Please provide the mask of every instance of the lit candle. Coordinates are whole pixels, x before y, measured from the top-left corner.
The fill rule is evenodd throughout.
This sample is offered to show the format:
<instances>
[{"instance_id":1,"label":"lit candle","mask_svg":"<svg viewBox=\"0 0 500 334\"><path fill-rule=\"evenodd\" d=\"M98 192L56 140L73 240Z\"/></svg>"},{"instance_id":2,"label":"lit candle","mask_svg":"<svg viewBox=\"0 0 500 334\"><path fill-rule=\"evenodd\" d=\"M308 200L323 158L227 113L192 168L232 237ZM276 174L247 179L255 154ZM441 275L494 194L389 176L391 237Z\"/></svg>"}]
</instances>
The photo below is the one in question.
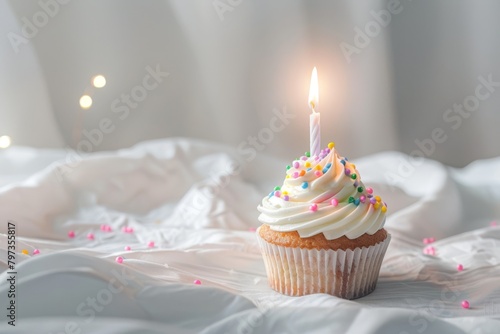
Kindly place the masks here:
<instances>
[{"instance_id":1,"label":"lit candle","mask_svg":"<svg viewBox=\"0 0 500 334\"><path fill-rule=\"evenodd\" d=\"M311 79L309 97L309 104L311 108L312 112L310 116L310 156L316 156L320 154L321 147L320 124L320 114L315 109L317 105L319 97L318 94L318 80L316 67L313 68Z\"/></svg>"}]
</instances>

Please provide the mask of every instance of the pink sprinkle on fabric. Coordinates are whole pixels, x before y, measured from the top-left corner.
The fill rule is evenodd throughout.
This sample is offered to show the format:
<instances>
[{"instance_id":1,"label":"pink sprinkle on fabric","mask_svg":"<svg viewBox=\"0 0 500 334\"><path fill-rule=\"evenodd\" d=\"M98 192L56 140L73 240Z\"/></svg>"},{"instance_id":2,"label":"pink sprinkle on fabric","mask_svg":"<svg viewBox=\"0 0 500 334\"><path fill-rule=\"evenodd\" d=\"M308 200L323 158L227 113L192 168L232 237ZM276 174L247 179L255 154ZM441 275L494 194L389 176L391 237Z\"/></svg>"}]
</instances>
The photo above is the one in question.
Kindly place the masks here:
<instances>
[{"instance_id":1,"label":"pink sprinkle on fabric","mask_svg":"<svg viewBox=\"0 0 500 334\"><path fill-rule=\"evenodd\" d=\"M126 251L130 251L131 249L131 247L129 246L125 246L124 249Z\"/></svg>"},{"instance_id":2,"label":"pink sprinkle on fabric","mask_svg":"<svg viewBox=\"0 0 500 334\"><path fill-rule=\"evenodd\" d=\"M155 246L155 242L154 241L150 241L150 243L149 241L147 245L148 247L149 248L154 248Z\"/></svg>"},{"instance_id":3,"label":"pink sprinkle on fabric","mask_svg":"<svg viewBox=\"0 0 500 334\"><path fill-rule=\"evenodd\" d=\"M435 238L433 237L429 237L431 238L424 238L423 241L424 244L430 244L435 242Z\"/></svg>"},{"instance_id":4,"label":"pink sprinkle on fabric","mask_svg":"<svg viewBox=\"0 0 500 334\"><path fill-rule=\"evenodd\" d=\"M94 234L92 233L88 233L87 235L87 239L92 240L96 239L95 238Z\"/></svg>"},{"instance_id":5,"label":"pink sprinkle on fabric","mask_svg":"<svg viewBox=\"0 0 500 334\"><path fill-rule=\"evenodd\" d=\"M471 308L470 307L470 305L469 301L465 300L464 299L461 303L462 308L467 309Z\"/></svg>"},{"instance_id":6,"label":"pink sprinkle on fabric","mask_svg":"<svg viewBox=\"0 0 500 334\"><path fill-rule=\"evenodd\" d=\"M122 258L124 257L119 256L117 258L116 256L115 262L120 263L118 264L122 264L124 259Z\"/></svg>"},{"instance_id":7,"label":"pink sprinkle on fabric","mask_svg":"<svg viewBox=\"0 0 500 334\"><path fill-rule=\"evenodd\" d=\"M457 270L459 271L463 271L464 268L462 264L458 264L457 266Z\"/></svg>"},{"instance_id":8,"label":"pink sprinkle on fabric","mask_svg":"<svg viewBox=\"0 0 500 334\"><path fill-rule=\"evenodd\" d=\"M134 229L133 228L128 226L124 226L123 228L122 226L122 231L125 233L133 233L134 231Z\"/></svg>"},{"instance_id":9,"label":"pink sprinkle on fabric","mask_svg":"<svg viewBox=\"0 0 500 334\"><path fill-rule=\"evenodd\" d=\"M201 281L197 279L196 280L195 279L193 283L196 285L201 285Z\"/></svg>"},{"instance_id":10,"label":"pink sprinkle on fabric","mask_svg":"<svg viewBox=\"0 0 500 334\"><path fill-rule=\"evenodd\" d=\"M69 231L68 234L69 239L70 238L74 238L75 236L75 232L73 231Z\"/></svg>"},{"instance_id":11,"label":"pink sprinkle on fabric","mask_svg":"<svg viewBox=\"0 0 500 334\"><path fill-rule=\"evenodd\" d=\"M424 248L423 253L427 255L435 256L436 254L436 249L432 246L428 246Z\"/></svg>"},{"instance_id":12,"label":"pink sprinkle on fabric","mask_svg":"<svg viewBox=\"0 0 500 334\"><path fill-rule=\"evenodd\" d=\"M37 255L41 253L40 252L39 249L34 249L33 251L33 255Z\"/></svg>"},{"instance_id":13,"label":"pink sprinkle on fabric","mask_svg":"<svg viewBox=\"0 0 500 334\"><path fill-rule=\"evenodd\" d=\"M309 208L311 210L309 211L316 212L318 209L318 207L316 203L312 203L314 204L311 204Z\"/></svg>"}]
</instances>

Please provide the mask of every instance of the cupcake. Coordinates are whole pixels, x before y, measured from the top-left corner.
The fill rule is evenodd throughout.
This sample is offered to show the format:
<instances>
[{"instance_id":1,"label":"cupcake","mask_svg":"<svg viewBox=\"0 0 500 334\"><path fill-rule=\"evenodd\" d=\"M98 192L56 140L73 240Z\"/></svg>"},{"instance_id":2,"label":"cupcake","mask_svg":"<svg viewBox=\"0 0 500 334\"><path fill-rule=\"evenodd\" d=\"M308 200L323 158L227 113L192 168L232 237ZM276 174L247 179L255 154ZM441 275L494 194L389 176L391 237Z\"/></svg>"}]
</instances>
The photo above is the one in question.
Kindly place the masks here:
<instances>
[{"instance_id":1,"label":"cupcake","mask_svg":"<svg viewBox=\"0 0 500 334\"><path fill-rule=\"evenodd\" d=\"M257 229L257 237L263 256L269 283L272 289L289 296L298 296L316 293L325 293L347 299L354 299L367 295L375 289L382 261L391 237L384 228L387 206L380 197L375 195L372 189L364 185L354 164L337 154L334 144L330 143L318 156L311 156L307 153L287 166L286 178L281 186L276 186L257 208L260 212L259 221L264 224Z\"/></svg>"}]
</instances>

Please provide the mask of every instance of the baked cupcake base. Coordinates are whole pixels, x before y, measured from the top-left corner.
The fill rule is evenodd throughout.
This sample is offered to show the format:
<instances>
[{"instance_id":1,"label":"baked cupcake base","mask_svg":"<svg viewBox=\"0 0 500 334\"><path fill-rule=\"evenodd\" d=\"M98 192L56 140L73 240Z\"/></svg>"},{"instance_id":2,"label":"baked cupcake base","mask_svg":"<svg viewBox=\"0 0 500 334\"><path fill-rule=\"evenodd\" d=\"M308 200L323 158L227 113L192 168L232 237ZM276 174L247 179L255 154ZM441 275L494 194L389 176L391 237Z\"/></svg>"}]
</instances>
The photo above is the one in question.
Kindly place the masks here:
<instances>
[{"instance_id":1,"label":"baked cupcake base","mask_svg":"<svg viewBox=\"0 0 500 334\"><path fill-rule=\"evenodd\" d=\"M271 230L268 225L262 225L257 231L257 237L263 255L269 283L272 289L289 296L299 296L317 293L326 293L346 299L354 299L362 297L372 292L376 286L382 261L390 241L390 236L383 228L373 235L364 235L357 239L351 240L345 237L333 240L326 240L322 234L317 235L310 238L300 238L297 232L276 232Z\"/></svg>"}]
</instances>

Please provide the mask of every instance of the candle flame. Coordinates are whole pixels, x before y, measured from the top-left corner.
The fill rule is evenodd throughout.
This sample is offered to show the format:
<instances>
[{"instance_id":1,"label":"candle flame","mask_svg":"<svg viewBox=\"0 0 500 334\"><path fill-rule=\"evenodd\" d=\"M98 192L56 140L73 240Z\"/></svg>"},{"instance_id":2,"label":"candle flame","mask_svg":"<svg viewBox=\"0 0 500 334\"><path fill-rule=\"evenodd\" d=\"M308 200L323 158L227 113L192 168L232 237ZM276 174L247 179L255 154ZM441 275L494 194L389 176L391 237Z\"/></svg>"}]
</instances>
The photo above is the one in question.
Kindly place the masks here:
<instances>
[{"instance_id":1,"label":"candle flame","mask_svg":"<svg viewBox=\"0 0 500 334\"><path fill-rule=\"evenodd\" d=\"M317 71L316 67L314 67L312 72L311 79L309 95L309 99L308 102L311 107L314 111L315 108L318 103L319 98L318 89L318 80Z\"/></svg>"}]
</instances>

